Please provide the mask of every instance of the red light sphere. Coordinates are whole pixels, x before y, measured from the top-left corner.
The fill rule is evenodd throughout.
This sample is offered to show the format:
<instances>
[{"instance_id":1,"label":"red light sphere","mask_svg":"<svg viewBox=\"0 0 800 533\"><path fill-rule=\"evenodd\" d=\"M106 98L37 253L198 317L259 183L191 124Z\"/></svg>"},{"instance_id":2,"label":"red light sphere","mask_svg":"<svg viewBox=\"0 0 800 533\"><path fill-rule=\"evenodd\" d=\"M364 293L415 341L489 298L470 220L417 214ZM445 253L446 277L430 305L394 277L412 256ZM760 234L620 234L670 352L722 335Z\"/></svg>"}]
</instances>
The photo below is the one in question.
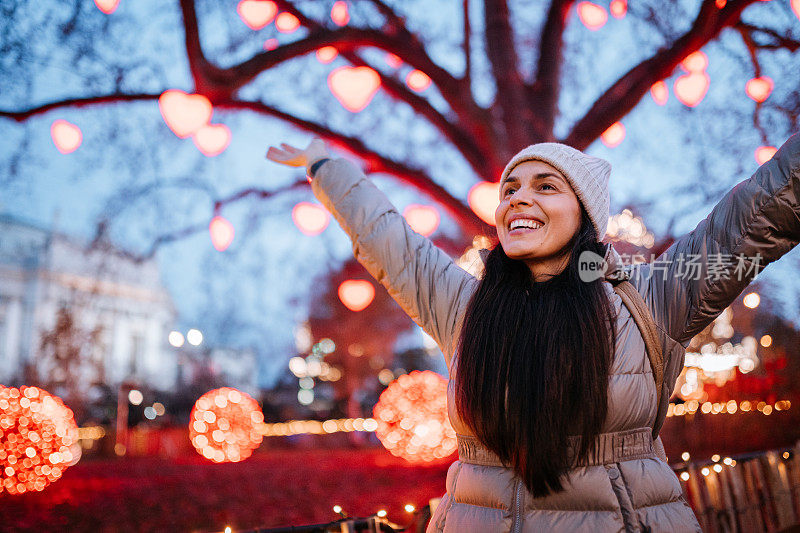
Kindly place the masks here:
<instances>
[{"instance_id":1,"label":"red light sphere","mask_svg":"<svg viewBox=\"0 0 800 533\"><path fill-rule=\"evenodd\" d=\"M373 407L373 417L377 423L376 435L389 452L412 463L424 463L446 458L455 452L457 447L456 434L448 419L447 400L447 381L441 376L431 371L414 371L399 377L382 393L377 404Z\"/></svg>"},{"instance_id":2,"label":"red light sphere","mask_svg":"<svg viewBox=\"0 0 800 533\"><path fill-rule=\"evenodd\" d=\"M292 14L287 12L284 12L279 14L275 20L275 25L278 31L284 33L291 33L298 29L300 25L299 19Z\"/></svg>"},{"instance_id":3,"label":"red light sphere","mask_svg":"<svg viewBox=\"0 0 800 533\"><path fill-rule=\"evenodd\" d=\"M0 493L19 494L30 491L41 491L48 485L60 478L66 468L80 460L81 451L78 441L78 430L73 413L58 397L36 387L11 388L0 386Z\"/></svg>"},{"instance_id":4,"label":"red light sphere","mask_svg":"<svg viewBox=\"0 0 800 533\"><path fill-rule=\"evenodd\" d=\"M625 126L620 122L616 122L601 134L601 141L609 148L613 148L619 145L623 140L625 136Z\"/></svg>"},{"instance_id":5,"label":"red light sphere","mask_svg":"<svg viewBox=\"0 0 800 533\"><path fill-rule=\"evenodd\" d=\"M777 148L770 146L762 146L757 148L755 152L755 158L758 164L761 165L770 160L774 155L777 151Z\"/></svg>"},{"instance_id":6,"label":"red light sphere","mask_svg":"<svg viewBox=\"0 0 800 533\"><path fill-rule=\"evenodd\" d=\"M264 27L274 19L278 10L277 6L274 1L252 0L241 0L237 6L237 12L245 24L253 30L258 30Z\"/></svg>"},{"instance_id":7,"label":"red light sphere","mask_svg":"<svg viewBox=\"0 0 800 533\"><path fill-rule=\"evenodd\" d=\"M189 94L177 89L164 91L159 98L159 109L166 124L179 138L186 138L192 135L209 122L212 116L213 108L207 97L197 94Z\"/></svg>"},{"instance_id":8,"label":"red light sphere","mask_svg":"<svg viewBox=\"0 0 800 533\"><path fill-rule=\"evenodd\" d=\"M486 223L492 226L495 226L495 212L499 204L499 183L493 183L484 181L473 186L468 193L468 203L473 212Z\"/></svg>"},{"instance_id":9,"label":"red light sphere","mask_svg":"<svg viewBox=\"0 0 800 533\"><path fill-rule=\"evenodd\" d=\"M349 22L350 18L348 10L348 6L345 1L339 0L334 3L331 10L331 18L336 25L340 26L344 26Z\"/></svg>"},{"instance_id":10,"label":"red light sphere","mask_svg":"<svg viewBox=\"0 0 800 533\"><path fill-rule=\"evenodd\" d=\"M762 76L762 77L750 79L746 84L745 90L748 96L755 101L760 103L766 100L772 92L774 85L774 83L772 79L766 76Z\"/></svg>"},{"instance_id":11,"label":"red light sphere","mask_svg":"<svg viewBox=\"0 0 800 533\"><path fill-rule=\"evenodd\" d=\"M381 84L380 76L377 72L369 67L354 67L342 66L331 72L328 77L328 85L332 93L343 106L348 110L355 113L361 111L368 105L379 88Z\"/></svg>"},{"instance_id":12,"label":"red light sphere","mask_svg":"<svg viewBox=\"0 0 800 533\"><path fill-rule=\"evenodd\" d=\"M705 72L698 71L683 75L677 78L674 84L674 91L679 101L689 107L694 107L700 103L705 96L708 90L710 82L709 76Z\"/></svg>"},{"instance_id":13,"label":"red light sphere","mask_svg":"<svg viewBox=\"0 0 800 533\"><path fill-rule=\"evenodd\" d=\"M651 96L656 103L661 106L665 105L667 102L669 97L669 93L668 88L663 80L654 83L651 87L650 92Z\"/></svg>"},{"instance_id":14,"label":"red light sphere","mask_svg":"<svg viewBox=\"0 0 800 533\"><path fill-rule=\"evenodd\" d=\"M416 204L410 204L403 210L403 216L414 231L424 236L429 236L438 228L440 221L440 217L438 212L435 207Z\"/></svg>"},{"instance_id":15,"label":"red light sphere","mask_svg":"<svg viewBox=\"0 0 800 533\"><path fill-rule=\"evenodd\" d=\"M61 154L68 154L74 152L81 144L83 139L82 132L79 127L62 119L56 119L51 126L51 136L56 147Z\"/></svg>"},{"instance_id":16,"label":"red light sphere","mask_svg":"<svg viewBox=\"0 0 800 533\"><path fill-rule=\"evenodd\" d=\"M106 14L112 14L117 8L120 0L95 0L95 4L99 10Z\"/></svg>"},{"instance_id":17,"label":"red light sphere","mask_svg":"<svg viewBox=\"0 0 800 533\"><path fill-rule=\"evenodd\" d=\"M681 67L688 72L704 72L708 65L708 56L703 52L698 50L688 55L681 63Z\"/></svg>"},{"instance_id":18,"label":"red light sphere","mask_svg":"<svg viewBox=\"0 0 800 533\"><path fill-rule=\"evenodd\" d=\"M335 47L331 46L326 46L321 48L316 51L316 56L319 61L324 64L327 64L333 61L338 55L338 51Z\"/></svg>"},{"instance_id":19,"label":"red light sphere","mask_svg":"<svg viewBox=\"0 0 800 533\"><path fill-rule=\"evenodd\" d=\"M593 31L598 29L605 25L609 16L603 7L588 1L583 1L577 4L578 15L582 23L589 29Z\"/></svg>"},{"instance_id":20,"label":"red light sphere","mask_svg":"<svg viewBox=\"0 0 800 533\"><path fill-rule=\"evenodd\" d=\"M432 81L430 77L422 71L415 69L408 74L406 78L406 83L408 87L417 92L421 92L425 90L430 86Z\"/></svg>"},{"instance_id":21,"label":"red light sphere","mask_svg":"<svg viewBox=\"0 0 800 533\"><path fill-rule=\"evenodd\" d=\"M346 280L339 285L338 290L338 295L343 304L351 311L358 312L366 308L373 301L375 294L374 286L368 280Z\"/></svg>"},{"instance_id":22,"label":"red light sphere","mask_svg":"<svg viewBox=\"0 0 800 533\"><path fill-rule=\"evenodd\" d=\"M612 0L609 6L609 10L614 17L619 19L624 17L627 12L627 0Z\"/></svg>"},{"instance_id":23,"label":"red light sphere","mask_svg":"<svg viewBox=\"0 0 800 533\"><path fill-rule=\"evenodd\" d=\"M261 444L263 436L259 428L265 419L258 403L250 396L233 388L224 387L208 391L197 400L190 415L189 429L191 442L199 454L215 462L237 462L246 459Z\"/></svg>"},{"instance_id":24,"label":"red light sphere","mask_svg":"<svg viewBox=\"0 0 800 533\"><path fill-rule=\"evenodd\" d=\"M323 206L308 202L300 202L294 206L292 213L292 219L297 228L304 234L310 236L318 235L328 226L330 219L330 213Z\"/></svg>"},{"instance_id":25,"label":"red light sphere","mask_svg":"<svg viewBox=\"0 0 800 533\"><path fill-rule=\"evenodd\" d=\"M211 221L209 225L209 231L211 238L212 244L216 250L221 252L226 250L230 246L233 241L235 233L234 227L228 220L221 216L215 216Z\"/></svg>"}]
</instances>

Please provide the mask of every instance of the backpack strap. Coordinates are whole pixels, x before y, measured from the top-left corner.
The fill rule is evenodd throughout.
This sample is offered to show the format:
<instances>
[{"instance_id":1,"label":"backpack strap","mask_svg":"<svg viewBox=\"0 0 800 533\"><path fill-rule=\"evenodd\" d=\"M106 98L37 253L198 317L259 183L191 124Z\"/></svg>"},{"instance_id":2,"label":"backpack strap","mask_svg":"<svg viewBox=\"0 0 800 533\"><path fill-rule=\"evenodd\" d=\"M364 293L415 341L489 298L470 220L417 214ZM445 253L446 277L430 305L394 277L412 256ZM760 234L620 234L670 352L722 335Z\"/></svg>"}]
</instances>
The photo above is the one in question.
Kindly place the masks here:
<instances>
[{"instance_id":1,"label":"backpack strap","mask_svg":"<svg viewBox=\"0 0 800 533\"><path fill-rule=\"evenodd\" d=\"M627 280L623 280L613 286L615 291L619 295L637 324L645 343L647 352L656 386L657 396L657 409L660 405L664 378L664 362L661 344L658 337L656 324L643 299L633 284ZM658 437L658 433L654 428L653 433L654 440Z\"/></svg>"}]
</instances>

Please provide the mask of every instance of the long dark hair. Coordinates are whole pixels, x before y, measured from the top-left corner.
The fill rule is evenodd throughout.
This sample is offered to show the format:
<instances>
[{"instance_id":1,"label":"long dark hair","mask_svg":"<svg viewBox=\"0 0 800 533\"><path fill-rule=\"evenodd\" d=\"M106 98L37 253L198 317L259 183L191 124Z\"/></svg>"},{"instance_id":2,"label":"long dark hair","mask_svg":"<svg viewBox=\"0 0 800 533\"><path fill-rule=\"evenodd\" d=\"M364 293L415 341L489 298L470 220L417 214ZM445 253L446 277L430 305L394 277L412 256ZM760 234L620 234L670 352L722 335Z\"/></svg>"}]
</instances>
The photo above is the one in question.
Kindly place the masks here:
<instances>
[{"instance_id":1,"label":"long dark hair","mask_svg":"<svg viewBox=\"0 0 800 533\"><path fill-rule=\"evenodd\" d=\"M580 252L590 250L604 257L605 245L597 241L597 234L583 207L581 227L562 251L572 253L568 263L561 273L544 281L535 281L528 266L522 261L509 258L499 243L488 253L483 277L467 308L458 344L455 376L457 413L483 443L518 474L530 492L537 497L564 490L561 476L574 465L571 460L584 460L592 450L607 413L607 393L610 367L616 343L612 306L599 278L587 283L580 279L578 268ZM570 456L569 435L580 435L580 446Z\"/></svg>"}]
</instances>

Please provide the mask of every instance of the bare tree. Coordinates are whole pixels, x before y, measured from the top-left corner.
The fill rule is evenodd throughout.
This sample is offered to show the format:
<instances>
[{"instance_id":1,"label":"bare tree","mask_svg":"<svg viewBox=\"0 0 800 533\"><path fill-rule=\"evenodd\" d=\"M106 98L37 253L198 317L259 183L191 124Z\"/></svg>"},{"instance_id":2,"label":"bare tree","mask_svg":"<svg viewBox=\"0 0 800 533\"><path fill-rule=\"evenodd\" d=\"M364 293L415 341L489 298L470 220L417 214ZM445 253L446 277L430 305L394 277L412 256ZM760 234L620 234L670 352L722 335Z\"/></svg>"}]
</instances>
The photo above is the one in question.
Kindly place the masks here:
<instances>
[{"instance_id":1,"label":"bare tree","mask_svg":"<svg viewBox=\"0 0 800 533\"><path fill-rule=\"evenodd\" d=\"M348 25L337 27L325 15L332 1L309 3L275 0L280 9L295 16L306 30L304 36L270 50L261 50L231 62L230 58L244 56L246 37L222 47L228 53L225 67L209 58L202 40L204 27L223 23L219 6L193 0L179 0L186 58L196 93L207 96L216 109L246 110L281 120L322 138L362 160L369 172L389 173L434 199L458 221L467 236L489 230L462 200L434 179L428 169L387 155L364 136L354 136L313 117L278 107L248 90L262 74L326 46L334 46L351 65L372 67L379 73L381 86L388 96L407 105L439 132L444 140L463 157L475 175L494 182L511 154L532 142L559 141L584 150L610 126L630 113L655 83L669 77L687 56L717 38L725 27L737 31L749 51L754 75L758 76L763 55L797 51L800 41L791 35L792 14L787 1L769 9L782 15L742 18L746 9L758 0L637 2L630 13L663 39L664 45L629 65L559 137L556 126L565 113L559 103L565 84L565 35L574 1L552 0L549 5L501 0L483 0L481 21L477 21L469 0L462 0L461 73L434 60L436 42L413 28L411 11L424 18L426 12L417 3L369 0L353 3L353 17ZM153 91L125 91L126 81L140 67L158 71L158 66L109 67L116 75L114 87L98 89L87 83L86 92L26 107L0 110L0 116L20 122L55 109L156 100L169 85ZM369 52L376 50L395 54L406 64L429 75L442 103L409 89L399 76L379 67ZM795 128L800 110L800 98L795 91L788 100L757 104L753 124L767 138L759 113L766 107L787 117ZM72 15L61 27L62 35L69 35L79 28L93 28L98 35L105 31L104 22L96 22L98 13L87 14L86 3L76 2ZM247 189L215 199L214 210L248 196L268 197L272 192ZM539 29L523 28L515 14L527 10L544 10ZM203 228L197 224L158 236L149 255L158 245ZM489 105L480 105L475 88L480 83L493 85L495 92ZM8 38L3 54L25 56L21 40ZM474 72L479 50L484 52L489 72L480 77ZM7 6L4 35L11 35L17 8ZM82 54L92 55L91 36L81 40ZM462 176L452 180L474 180L476 176ZM631 62L620 56L620 65ZM537 60L525 68L531 56Z\"/></svg>"}]
</instances>

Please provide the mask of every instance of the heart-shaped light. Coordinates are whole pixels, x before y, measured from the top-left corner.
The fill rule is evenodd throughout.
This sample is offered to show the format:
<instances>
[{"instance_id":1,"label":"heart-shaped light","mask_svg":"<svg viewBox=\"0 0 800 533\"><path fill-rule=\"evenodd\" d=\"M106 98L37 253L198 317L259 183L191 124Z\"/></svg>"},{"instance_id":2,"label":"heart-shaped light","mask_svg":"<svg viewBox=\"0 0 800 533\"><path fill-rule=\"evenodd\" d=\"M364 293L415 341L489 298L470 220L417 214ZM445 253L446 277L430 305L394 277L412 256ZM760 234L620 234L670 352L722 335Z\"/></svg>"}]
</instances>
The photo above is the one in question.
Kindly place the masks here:
<instances>
[{"instance_id":1,"label":"heart-shaped light","mask_svg":"<svg viewBox=\"0 0 800 533\"><path fill-rule=\"evenodd\" d=\"M387 53L385 58L387 65L395 69L400 67L403 63L402 59L394 53Z\"/></svg>"},{"instance_id":2,"label":"heart-shaped light","mask_svg":"<svg viewBox=\"0 0 800 533\"><path fill-rule=\"evenodd\" d=\"M667 84L663 81L658 81L651 86L650 93L653 99L657 104L662 106L666 104L668 100L669 94Z\"/></svg>"},{"instance_id":3,"label":"heart-shaped light","mask_svg":"<svg viewBox=\"0 0 800 533\"><path fill-rule=\"evenodd\" d=\"M799 20L800 20L800 0L791 0L791 8L794 13Z\"/></svg>"},{"instance_id":4,"label":"heart-shaped light","mask_svg":"<svg viewBox=\"0 0 800 533\"><path fill-rule=\"evenodd\" d=\"M58 151L65 155L75 151L82 144L82 133L79 127L62 119L58 119L53 122L51 126L51 136Z\"/></svg>"},{"instance_id":5,"label":"heart-shaped light","mask_svg":"<svg viewBox=\"0 0 800 533\"><path fill-rule=\"evenodd\" d=\"M620 19L626 15L627 11L627 0L612 0L610 4L609 9L611 13L615 18Z\"/></svg>"},{"instance_id":6,"label":"heart-shaped light","mask_svg":"<svg viewBox=\"0 0 800 533\"><path fill-rule=\"evenodd\" d=\"M727 0L715 0L715 6L719 9L720 9L724 8L727 3Z\"/></svg>"},{"instance_id":7,"label":"heart-shaped light","mask_svg":"<svg viewBox=\"0 0 800 533\"><path fill-rule=\"evenodd\" d=\"M625 126L620 122L616 122L601 134L601 140L608 148L613 148L619 145L625 137Z\"/></svg>"},{"instance_id":8,"label":"heart-shaped light","mask_svg":"<svg viewBox=\"0 0 800 533\"><path fill-rule=\"evenodd\" d=\"M196 94L188 94L180 90L172 89L164 92L159 98L159 109L168 127L180 138L187 138L209 122L212 116L213 108L210 102L205 96Z\"/></svg>"},{"instance_id":9,"label":"heart-shaped light","mask_svg":"<svg viewBox=\"0 0 800 533\"><path fill-rule=\"evenodd\" d=\"M403 216L414 231L426 237L432 234L437 228L440 222L440 215L435 207L416 204L410 204L403 210Z\"/></svg>"},{"instance_id":10,"label":"heart-shaped light","mask_svg":"<svg viewBox=\"0 0 800 533\"><path fill-rule=\"evenodd\" d=\"M409 88L417 92L423 91L429 87L431 83L431 79L423 72L419 70L415 69L410 72L407 76L405 81Z\"/></svg>"},{"instance_id":11,"label":"heart-shaped light","mask_svg":"<svg viewBox=\"0 0 800 533\"><path fill-rule=\"evenodd\" d=\"M319 61L324 64L328 64L336 58L338 54L338 50L332 46L326 46L321 48L316 51L316 56Z\"/></svg>"},{"instance_id":12,"label":"heart-shaped light","mask_svg":"<svg viewBox=\"0 0 800 533\"><path fill-rule=\"evenodd\" d=\"M278 30L283 33L291 33L298 29L300 25L299 19L292 14L287 12L283 12L276 18L275 25Z\"/></svg>"},{"instance_id":13,"label":"heart-shaped light","mask_svg":"<svg viewBox=\"0 0 800 533\"><path fill-rule=\"evenodd\" d=\"M336 25L341 26L345 25L349 22L350 16L349 18L348 6L345 1L336 1L333 5L331 11L331 18Z\"/></svg>"},{"instance_id":14,"label":"heart-shaped light","mask_svg":"<svg viewBox=\"0 0 800 533\"><path fill-rule=\"evenodd\" d=\"M279 43L279 41L275 38L268 38L264 43L263 48L266 50L273 50L278 47Z\"/></svg>"},{"instance_id":15,"label":"heart-shaped light","mask_svg":"<svg viewBox=\"0 0 800 533\"><path fill-rule=\"evenodd\" d=\"M375 292L374 286L368 280L346 280L339 285L338 290L338 295L343 304L352 311L357 312L363 310L371 303L374 298Z\"/></svg>"},{"instance_id":16,"label":"heart-shaped light","mask_svg":"<svg viewBox=\"0 0 800 533\"><path fill-rule=\"evenodd\" d=\"M694 107L703 99L707 92L710 82L709 76L704 72L692 72L692 73L680 76L674 83L674 91L679 101L689 107Z\"/></svg>"},{"instance_id":17,"label":"heart-shaped light","mask_svg":"<svg viewBox=\"0 0 800 533\"><path fill-rule=\"evenodd\" d=\"M258 30L264 27L272 21L277 13L278 9L274 1L260 0L241 0L237 6L237 12L244 23L252 30Z\"/></svg>"},{"instance_id":18,"label":"heart-shaped light","mask_svg":"<svg viewBox=\"0 0 800 533\"><path fill-rule=\"evenodd\" d=\"M218 155L224 151L230 143L231 139L231 133L228 127L223 124L209 124L200 128L193 136L194 143L203 154L210 157Z\"/></svg>"},{"instance_id":19,"label":"heart-shaped light","mask_svg":"<svg viewBox=\"0 0 800 533\"><path fill-rule=\"evenodd\" d=\"M323 206L308 202L300 202L294 206L292 213L292 219L297 228L304 234L310 236L318 235L328 226L330 219L330 214Z\"/></svg>"},{"instance_id":20,"label":"heart-shaped light","mask_svg":"<svg viewBox=\"0 0 800 533\"><path fill-rule=\"evenodd\" d=\"M770 160L774 155L777 151L777 148L770 146L762 146L757 148L755 152L755 158L758 164L761 165Z\"/></svg>"},{"instance_id":21,"label":"heart-shaped light","mask_svg":"<svg viewBox=\"0 0 800 533\"><path fill-rule=\"evenodd\" d=\"M708 56L703 52L698 50L688 55L680 64L683 69L691 73L704 71L708 65Z\"/></svg>"},{"instance_id":22,"label":"heart-shaped light","mask_svg":"<svg viewBox=\"0 0 800 533\"><path fill-rule=\"evenodd\" d=\"M473 186L468 193L468 204L475 214L485 222L491 226L495 226L495 212L499 204L499 183L493 183L484 181Z\"/></svg>"},{"instance_id":23,"label":"heart-shaped light","mask_svg":"<svg viewBox=\"0 0 800 533\"><path fill-rule=\"evenodd\" d=\"M750 79L746 84L745 90L748 96L755 101L760 103L766 100L772 92L774 85L774 83L772 79L766 76L760 76L762 77Z\"/></svg>"},{"instance_id":24,"label":"heart-shaped light","mask_svg":"<svg viewBox=\"0 0 800 533\"><path fill-rule=\"evenodd\" d=\"M106 14L112 14L117 8L120 0L94 0L95 3L99 10Z\"/></svg>"},{"instance_id":25,"label":"heart-shaped light","mask_svg":"<svg viewBox=\"0 0 800 533\"><path fill-rule=\"evenodd\" d=\"M233 226L228 220L221 216L215 216L211 221L209 225L209 231L212 243L212 244L216 250L221 252L226 250L233 241L235 232Z\"/></svg>"},{"instance_id":26,"label":"heart-shaped light","mask_svg":"<svg viewBox=\"0 0 800 533\"><path fill-rule=\"evenodd\" d=\"M342 66L330 73L327 80L330 90L340 103L351 112L359 112L367 106L374 96L381 84L379 74L370 67L356 67Z\"/></svg>"},{"instance_id":27,"label":"heart-shaped light","mask_svg":"<svg viewBox=\"0 0 800 533\"><path fill-rule=\"evenodd\" d=\"M604 8L591 2L584 1L577 4L577 12L582 23L590 30L594 31L602 27L607 22L608 14Z\"/></svg>"}]
</instances>

